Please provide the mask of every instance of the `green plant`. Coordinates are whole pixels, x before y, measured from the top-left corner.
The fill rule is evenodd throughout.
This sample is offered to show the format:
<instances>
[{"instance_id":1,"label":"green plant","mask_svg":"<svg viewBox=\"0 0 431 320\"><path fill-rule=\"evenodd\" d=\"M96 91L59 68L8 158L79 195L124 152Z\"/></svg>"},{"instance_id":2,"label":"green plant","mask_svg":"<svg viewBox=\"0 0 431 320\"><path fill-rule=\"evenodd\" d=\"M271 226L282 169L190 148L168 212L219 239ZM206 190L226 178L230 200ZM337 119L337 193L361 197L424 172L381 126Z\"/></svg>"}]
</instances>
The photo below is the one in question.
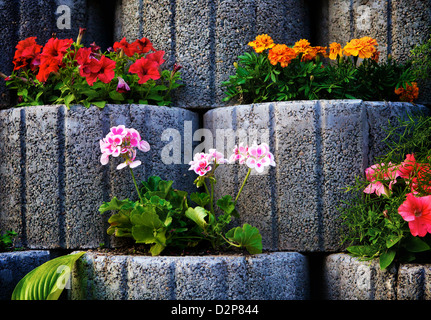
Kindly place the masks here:
<instances>
[{"instance_id":1,"label":"green plant","mask_svg":"<svg viewBox=\"0 0 431 320\"><path fill-rule=\"evenodd\" d=\"M6 81L7 86L18 95L18 106L54 104L64 104L68 107L73 104L82 104L88 108L92 104L102 108L108 103L133 103L163 105L171 105L171 92L180 86L181 78L179 71L181 67L175 64L172 70L162 70L164 51L158 51L154 49L152 43L146 38L139 39L131 43L127 42L125 38L116 43L106 52L102 52L99 46L93 43L90 47L84 47L80 42L86 30L81 28L77 40L51 38L43 47L36 42L36 37L30 37L19 42L13 60L14 68L10 77L0 73Z\"/></svg>"},{"instance_id":2,"label":"green plant","mask_svg":"<svg viewBox=\"0 0 431 320\"><path fill-rule=\"evenodd\" d=\"M341 217L344 225L342 242L348 245L347 249L352 255L365 260L379 258L381 269L387 268L395 261L412 261L431 250L431 225L426 221L431 221L431 118L424 116L415 117L411 116L405 120L399 119L399 125L389 125L388 134L384 140L387 144L389 150L386 155L379 158L377 164L366 169L366 178L357 177L354 185L347 187L345 191L350 193L350 200L344 201L341 209Z\"/></svg>"},{"instance_id":3,"label":"green plant","mask_svg":"<svg viewBox=\"0 0 431 320\"><path fill-rule=\"evenodd\" d=\"M430 33L427 40L422 43L415 46L410 52L410 60L411 58L413 73L414 71L416 78L424 80L428 79L431 72L431 33Z\"/></svg>"},{"instance_id":4,"label":"green plant","mask_svg":"<svg viewBox=\"0 0 431 320\"><path fill-rule=\"evenodd\" d=\"M4 251L8 251L12 250L13 246L13 237L14 237L18 234L14 231L8 230L3 234L0 234L0 252Z\"/></svg>"},{"instance_id":5,"label":"green plant","mask_svg":"<svg viewBox=\"0 0 431 320\"><path fill-rule=\"evenodd\" d=\"M76 262L85 252L81 252L79 253L61 256L48 261L31 271L25 276L20 281L16 286L12 294L11 300L57 300L60 296L69 281L73 267Z\"/></svg>"}]
</instances>

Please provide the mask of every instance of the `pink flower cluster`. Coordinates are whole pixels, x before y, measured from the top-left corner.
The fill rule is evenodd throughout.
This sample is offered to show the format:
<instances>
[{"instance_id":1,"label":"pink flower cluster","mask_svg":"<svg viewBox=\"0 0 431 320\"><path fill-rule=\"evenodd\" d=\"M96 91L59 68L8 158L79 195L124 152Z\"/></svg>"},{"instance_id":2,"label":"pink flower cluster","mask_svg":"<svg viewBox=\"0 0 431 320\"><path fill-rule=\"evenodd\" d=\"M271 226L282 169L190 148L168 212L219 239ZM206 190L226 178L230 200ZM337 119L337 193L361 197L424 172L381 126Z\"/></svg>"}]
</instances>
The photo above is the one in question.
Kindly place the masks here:
<instances>
[{"instance_id":1,"label":"pink flower cluster","mask_svg":"<svg viewBox=\"0 0 431 320\"><path fill-rule=\"evenodd\" d=\"M430 179L431 171L429 164L416 162L415 158L413 154L408 154L403 162L399 165L395 165L390 163L386 166L385 164L377 164L372 166L366 170L366 179L371 183L365 188L364 192L370 194L375 193L379 196L384 195L389 197L392 189L398 178L402 179L410 189L410 193L407 194L406 199L398 209L398 213L409 223L409 227L412 235L421 237L425 236L427 232L431 233L431 183ZM419 193L425 193L425 196L419 196Z\"/></svg>"},{"instance_id":2,"label":"pink flower cluster","mask_svg":"<svg viewBox=\"0 0 431 320\"><path fill-rule=\"evenodd\" d=\"M111 128L109 132L104 139L100 140L100 147L102 154L100 161L102 165L106 165L109 161L109 156L117 157L121 156L125 161L117 166L118 171L119 170L126 167L134 168L140 165L142 161L136 160L136 147L141 151L146 152L150 150L150 145L144 140L142 140L138 131L132 128L127 128L123 125L119 125Z\"/></svg>"},{"instance_id":3,"label":"pink flower cluster","mask_svg":"<svg viewBox=\"0 0 431 320\"><path fill-rule=\"evenodd\" d=\"M194 170L199 176L203 176L207 173L213 169L212 164L222 164L226 162L222 154L215 149L209 149L209 153L196 153L193 160L189 162L190 167L189 170Z\"/></svg>"},{"instance_id":4,"label":"pink flower cluster","mask_svg":"<svg viewBox=\"0 0 431 320\"><path fill-rule=\"evenodd\" d=\"M255 169L259 173L263 173L265 166L275 166L274 155L270 152L269 147L266 143L259 144L261 145L254 144L250 147L241 145L235 147L233 151L234 153L230 157L228 162L233 163L238 160L239 164L245 164L251 169Z\"/></svg>"},{"instance_id":5,"label":"pink flower cluster","mask_svg":"<svg viewBox=\"0 0 431 320\"><path fill-rule=\"evenodd\" d=\"M188 162L190 166L189 170L194 170L199 176L203 176L212 170L213 164L234 163L237 161L241 164L246 164L251 169L255 169L257 172L262 173L265 167L270 165L275 166L274 156L269 150L269 146L264 143L259 145L255 144L251 147L240 145L235 147L232 154L228 159L224 159L222 154L215 149L210 149L208 153L199 153L195 154L193 161Z\"/></svg>"}]
</instances>

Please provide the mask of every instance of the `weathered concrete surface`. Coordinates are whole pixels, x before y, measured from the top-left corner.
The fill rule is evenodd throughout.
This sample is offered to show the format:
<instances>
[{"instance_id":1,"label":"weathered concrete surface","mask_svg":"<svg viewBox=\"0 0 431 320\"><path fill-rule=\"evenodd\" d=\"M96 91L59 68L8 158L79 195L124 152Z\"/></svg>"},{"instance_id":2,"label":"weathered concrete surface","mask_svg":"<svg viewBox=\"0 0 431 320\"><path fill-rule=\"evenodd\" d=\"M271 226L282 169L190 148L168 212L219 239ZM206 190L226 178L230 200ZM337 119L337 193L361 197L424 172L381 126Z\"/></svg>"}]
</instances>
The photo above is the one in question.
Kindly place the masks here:
<instances>
[{"instance_id":1,"label":"weathered concrete surface","mask_svg":"<svg viewBox=\"0 0 431 320\"><path fill-rule=\"evenodd\" d=\"M15 230L18 234L16 243L33 249L70 248L96 248L102 243L109 245L110 239L106 234L108 215L103 216L98 213L99 206L113 197L137 199L135 188L128 169L117 170L120 159L112 158L107 166L100 165L100 149L99 142L109 131L110 127L122 124L134 128L140 132L143 139L150 143L151 149L148 153L137 152L137 159L142 160L142 165L134 170L138 182L152 175L158 175L166 180L174 180L174 187L191 192L197 190L193 183L195 174L188 170L188 163L193 145L193 141L183 139L199 128L199 119L196 113L180 108L173 108L143 105L108 105L102 110L94 106L87 109L82 106L73 106L69 109L62 105L18 108L0 111L0 151L0 177L1 183L0 208L0 231Z\"/></svg>"},{"instance_id":2,"label":"weathered concrete surface","mask_svg":"<svg viewBox=\"0 0 431 320\"><path fill-rule=\"evenodd\" d=\"M374 159L384 151L384 146L381 140L385 137L382 127L387 126L388 119L395 121L398 116L404 117L410 112L427 110L422 106L416 106L407 103L365 102L358 100L324 100L320 101L299 101L257 104L218 108L208 111L204 116L204 127L212 132L213 146L229 157L235 144L267 143L275 156L276 168L272 167L262 174L251 175L239 199L238 208L240 215L239 223L249 223L259 228L262 235L264 248L272 250L281 250L331 252L339 250L340 223L337 208L346 197L343 188L354 182L355 177L363 173L366 168L374 163ZM229 164L219 167L216 172L217 184L215 199L227 194L235 197L245 176L247 168Z\"/></svg>"},{"instance_id":3,"label":"weathered concrete surface","mask_svg":"<svg viewBox=\"0 0 431 320\"><path fill-rule=\"evenodd\" d=\"M309 299L308 259L299 253L289 252L281 252L248 256L216 256L162 257L106 255L95 253L87 252L78 262L72 278L72 289L69 295L71 299L102 300L142 300L146 299L155 300L301 300Z\"/></svg>"},{"instance_id":4,"label":"weathered concrete surface","mask_svg":"<svg viewBox=\"0 0 431 320\"><path fill-rule=\"evenodd\" d=\"M21 251L0 253L0 300L10 300L13 290L20 280L29 272L35 268L49 260L51 257L49 251L43 250L36 250L34 251Z\"/></svg>"},{"instance_id":5,"label":"weathered concrete surface","mask_svg":"<svg viewBox=\"0 0 431 320\"><path fill-rule=\"evenodd\" d=\"M257 35L263 33L270 34L277 43L285 43L292 46L296 40L310 37L308 9L304 1L300 0L283 1L279 0L263 1L239 0L214 0L198 1L194 0L152 1L125 0L116 6L115 40L125 37L131 42L144 36L150 39L157 50L165 50L168 58L167 66L172 66L175 61L183 66L182 73L185 87L178 89L176 93L175 105L188 108L206 108L219 105L224 96L221 82L227 80L229 76L234 73L233 62L237 61L237 57L247 49L248 42L254 40Z\"/></svg>"},{"instance_id":6,"label":"weathered concrete surface","mask_svg":"<svg viewBox=\"0 0 431 320\"><path fill-rule=\"evenodd\" d=\"M324 289L324 299L333 300L431 300L431 265L410 263L393 264L389 269L381 270L377 258L370 261L361 261L347 254L341 253L328 255L324 261L322 286Z\"/></svg>"}]
</instances>

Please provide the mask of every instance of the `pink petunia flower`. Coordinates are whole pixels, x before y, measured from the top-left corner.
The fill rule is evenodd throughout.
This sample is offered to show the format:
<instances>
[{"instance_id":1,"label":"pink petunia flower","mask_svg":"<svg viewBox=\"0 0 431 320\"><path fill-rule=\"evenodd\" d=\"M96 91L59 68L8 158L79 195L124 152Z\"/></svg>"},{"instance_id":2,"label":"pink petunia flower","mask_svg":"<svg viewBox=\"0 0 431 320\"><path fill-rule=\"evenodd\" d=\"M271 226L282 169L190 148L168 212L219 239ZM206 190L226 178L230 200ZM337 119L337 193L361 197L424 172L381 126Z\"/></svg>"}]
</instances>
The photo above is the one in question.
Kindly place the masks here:
<instances>
[{"instance_id":1,"label":"pink petunia flower","mask_svg":"<svg viewBox=\"0 0 431 320\"><path fill-rule=\"evenodd\" d=\"M383 195L389 196L389 190L392 190L392 186L396 183L396 180L399 175L398 167L390 163L386 166L384 163L373 165L365 170L366 177L367 181L372 182L364 189L364 193L369 193L367 194L375 193L379 196ZM388 187L382 182L389 181Z\"/></svg>"},{"instance_id":2,"label":"pink petunia flower","mask_svg":"<svg viewBox=\"0 0 431 320\"><path fill-rule=\"evenodd\" d=\"M427 232L431 232L431 196L419 197L415 197L412 193L408 193L406 199L403 203L399 208L398 211L405 221L408 221L409 227L412 235L421 237L425 236Z\"/></svg>"}]
</instances>

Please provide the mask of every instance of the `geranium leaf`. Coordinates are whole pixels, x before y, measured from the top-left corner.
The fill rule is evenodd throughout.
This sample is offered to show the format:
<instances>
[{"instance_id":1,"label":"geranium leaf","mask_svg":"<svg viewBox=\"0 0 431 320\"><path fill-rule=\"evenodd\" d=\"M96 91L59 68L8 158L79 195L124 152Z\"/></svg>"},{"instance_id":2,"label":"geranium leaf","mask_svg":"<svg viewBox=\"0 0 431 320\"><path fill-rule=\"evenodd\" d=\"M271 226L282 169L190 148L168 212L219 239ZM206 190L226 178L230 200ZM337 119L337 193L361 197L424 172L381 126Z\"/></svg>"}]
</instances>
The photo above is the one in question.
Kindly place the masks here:
<instances>
[{"instance_id":1,"label":"geranium leaf","mask_svg":"<svg viewBox=\"0 0 431 320\"><path fill-rule=\"evenodd\" d=\"M257 228L252 226L248 224L244 224L242 228L241 227L237 227L230 230L226 233L226 238L232 241L237 243L241 247L245 247L250 254L257 254L262 252L262 238Z\"/></svg>"}]
</instances>

